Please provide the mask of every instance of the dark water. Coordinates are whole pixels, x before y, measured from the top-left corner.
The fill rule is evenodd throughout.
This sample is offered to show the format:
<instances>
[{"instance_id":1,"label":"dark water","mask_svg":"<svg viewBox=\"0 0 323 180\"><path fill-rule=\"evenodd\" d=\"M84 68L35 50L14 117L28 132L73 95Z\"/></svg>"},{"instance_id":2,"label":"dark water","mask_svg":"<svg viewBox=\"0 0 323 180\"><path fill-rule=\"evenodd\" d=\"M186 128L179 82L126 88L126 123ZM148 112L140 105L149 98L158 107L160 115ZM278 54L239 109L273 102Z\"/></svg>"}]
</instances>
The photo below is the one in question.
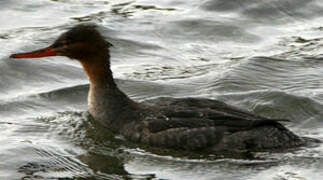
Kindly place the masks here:
<instances>
[{"instance_id":1,"label":"dark water","mask_svg":"<svg viewBox=\"0 0 323 180\"><path fill-rule=\"evenodd\" d=\"M201 157L175 153L160 153L132 145L98 130L86 114L88 82L78 62L61 57L54 57L39 59L15 60L7 58L11 53L25 51L47 46L61 33L74 25L85 22L98 23L102 32L113 45L112 52L112 70L122 89L134 99L141 101L162 96L181 97L189 96L215 98L268 117L292 119L287 126L300 135L323 139L323 0L211 0L205 1L195 0L139 1L73 0L2 0L0 4L0 145L0 179L123 179L127 178L140 179L229 179L318 180L323 178L323 146L301 148L294 152L255 154L259 158L251 160L225 159L210 157Z\"/></svg>"}]
</instances>

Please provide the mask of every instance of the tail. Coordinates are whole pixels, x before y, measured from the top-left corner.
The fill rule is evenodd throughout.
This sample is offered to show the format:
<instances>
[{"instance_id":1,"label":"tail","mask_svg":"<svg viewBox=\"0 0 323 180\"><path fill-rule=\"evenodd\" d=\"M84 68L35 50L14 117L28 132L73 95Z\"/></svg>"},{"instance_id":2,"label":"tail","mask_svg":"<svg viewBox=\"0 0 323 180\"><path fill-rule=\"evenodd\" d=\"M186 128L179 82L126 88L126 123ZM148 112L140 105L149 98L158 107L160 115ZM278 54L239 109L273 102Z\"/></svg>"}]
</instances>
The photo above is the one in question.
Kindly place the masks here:
<instances>
[{"instance_id":1,"label":"tail","mask_svg":"<svg viewBox=\"0 0 323 180\"><path fill-rule=\"evenodd\" d=\"M236 131L229 135L224 137L222 142L213 147L213 151L226 149L231 149L240 151L243 150L247 150L252 152L261 151L279 151L297 147L304 145L306 145L306 141L302 138L298 136L279 123L279 121L271 120L268 121L262 120L262 122L254 125L255 126L243 131Z\"/></svg>"}]
</instances>

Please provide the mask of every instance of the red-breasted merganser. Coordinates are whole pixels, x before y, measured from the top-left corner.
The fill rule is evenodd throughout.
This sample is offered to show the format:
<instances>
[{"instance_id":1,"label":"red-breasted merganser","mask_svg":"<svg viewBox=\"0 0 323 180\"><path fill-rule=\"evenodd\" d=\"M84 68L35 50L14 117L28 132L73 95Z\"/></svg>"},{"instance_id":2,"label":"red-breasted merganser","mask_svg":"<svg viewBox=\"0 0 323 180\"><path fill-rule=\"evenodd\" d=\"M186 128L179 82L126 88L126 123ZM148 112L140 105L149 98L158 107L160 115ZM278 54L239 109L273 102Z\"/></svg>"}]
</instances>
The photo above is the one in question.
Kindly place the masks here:
<instances>
[{"instance_id":1,"label":"red-breasted merganser","mask_svg":"<svg viewBox=\"0 0 323 180\"><path fill-rule=\"evenodd\" d=\"M306 144L305 139L296 135L281 124L276 120L267 118L250 113L216 100L197 98L170 98L152 105L136 102L132 100L118 88L113 78L110 66L110 58L109 47L111 46L96 29L94 25L77 25L68 31L62 34L53 44L46 48L31 52L25 53L14 54L9 57L14 58L38 58L50 56L65 56L79 61L83 67L90 81L90 88L88 96L88 105L89 111L93 118L112 132L123 135L127 139L134 142L154 146L212 153L227 151L231 152L240 151L266 151L277 150L295 147Z\"/></svg>"}]
</instances>

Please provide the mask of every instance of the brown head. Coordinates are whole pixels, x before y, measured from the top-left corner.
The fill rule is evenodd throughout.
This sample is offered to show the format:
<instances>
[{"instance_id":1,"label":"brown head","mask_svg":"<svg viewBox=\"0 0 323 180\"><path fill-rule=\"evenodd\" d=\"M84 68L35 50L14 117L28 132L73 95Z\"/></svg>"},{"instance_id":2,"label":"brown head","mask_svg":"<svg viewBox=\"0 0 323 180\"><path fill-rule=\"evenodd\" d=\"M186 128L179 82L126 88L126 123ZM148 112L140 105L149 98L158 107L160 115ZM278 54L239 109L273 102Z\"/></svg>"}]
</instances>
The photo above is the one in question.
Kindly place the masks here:
<instances>
[{"instance_id":1,"label":"brown head","mask_svg":"<svg viewBox=\"0 0 323 180\"><path fill-rule=\"evenodd\" d=\"M94 118L105 125L110 125L112 121L118 121L119 114L130 114L137 107L136 103L129 99L123 92L119 90L113 79L109 61L109 48L111 44L104 40L103 36L97 31L93 25L78 25L64 33L51 45L49 47L30 52L10 55L10 58L37 58L51 56L65 56L73 59L77 59L82 65L90 81L90 89L88 99L89 111ZM126 108L127 113L122 112Z\"/></svg>"},{"instance_id":2,"label":"brown head","mask_svg":"<svg viewBox=\"0 0 323 180\"><path fill-rule=\"evenodd\" d=\"M103 39L105 38L95 29L97 28L93 25L77 25L68 31L64 33L51 45L49 47L30 52L24 53L14 54L9 57L12 58L37 58L51 56L65 56L70 58L79 60L81 63L85 61L101 59L108 60L109 58L109 52L108 48L112 45Z\"/></svg>"}]
</instances>

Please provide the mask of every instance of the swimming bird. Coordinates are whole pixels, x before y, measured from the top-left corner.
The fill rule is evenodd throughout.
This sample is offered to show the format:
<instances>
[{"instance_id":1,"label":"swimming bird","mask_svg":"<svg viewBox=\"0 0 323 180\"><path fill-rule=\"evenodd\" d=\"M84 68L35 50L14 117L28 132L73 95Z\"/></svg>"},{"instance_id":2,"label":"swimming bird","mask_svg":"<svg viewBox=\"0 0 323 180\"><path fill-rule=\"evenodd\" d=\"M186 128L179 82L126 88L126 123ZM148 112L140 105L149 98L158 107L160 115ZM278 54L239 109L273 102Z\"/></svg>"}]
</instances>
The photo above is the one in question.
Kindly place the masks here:
<instances>
[{"instance_id":1,"label":"swimming bird","mask_svg":"<svg viewBox=\"0 0 323 180\"><path fill-rule=\"evenodd\" d=\"M279 120L263 117L232 106L220 101L204 98L163 98L153 104L136 102L128 97L125 93L120 90L114 80L112 72L110 68L110 54L109 49L111 45L100 33L95 26L82 24L76 26L65 32L51 45L45 48L30 52L14 54L9 57L14 58L38 58L52 56L65 56L79 61L88 77L90 83L90 87L88 95L88 110L95 120L105 128L111 132L121 135L130 141L137 143L166 148L211 153L221 152L258 151L270 151L296 147L301 146L306 144L306 140L298 136L281 124Z\"/></svg>"}]
</instances>

